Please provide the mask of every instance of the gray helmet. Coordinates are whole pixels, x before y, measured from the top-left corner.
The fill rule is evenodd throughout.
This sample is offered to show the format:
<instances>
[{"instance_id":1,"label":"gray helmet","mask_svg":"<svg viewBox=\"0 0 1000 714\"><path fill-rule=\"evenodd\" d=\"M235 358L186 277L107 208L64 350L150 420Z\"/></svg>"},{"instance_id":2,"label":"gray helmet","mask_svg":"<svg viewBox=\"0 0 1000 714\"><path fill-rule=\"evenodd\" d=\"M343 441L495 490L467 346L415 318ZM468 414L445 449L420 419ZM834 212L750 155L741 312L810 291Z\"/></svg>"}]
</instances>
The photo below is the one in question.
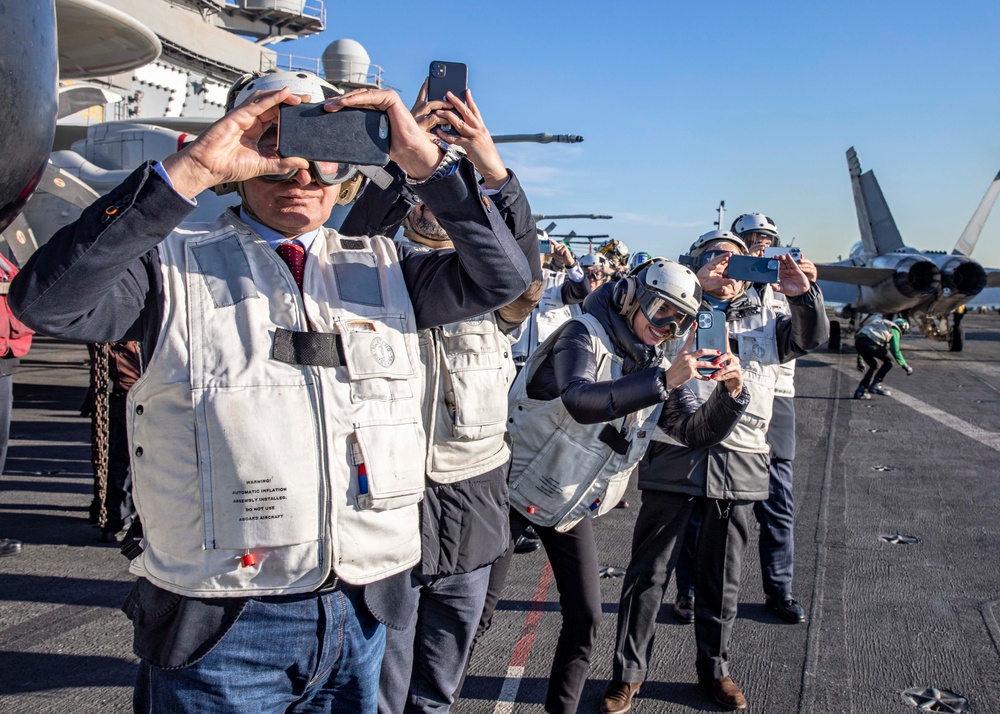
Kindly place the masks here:
<instances>
[{"instance_id":1,"label":"gray helmet","mask_svg":"<svg viewBox=\"0 0 1000 714\"><path fill-rule=\"evenodd\" d=\"M604 255L589 253L579 258L579 265L583 268L597 266L604 267L608 262Z\"/></svg>"},{"instance_id":2,"label":"gray helmet","mask_svg":"<svg viewBox=\"0 0 1000 714\"><path fill-rule=\"evenodd\" d=\"M732 224L731 231L741 237L748 233L761 233L770 236L773 240L777 241L779 234L777 227L773 220L766 216L760 213L749 213L738 216Z\"/></svg>"}]
</instances>

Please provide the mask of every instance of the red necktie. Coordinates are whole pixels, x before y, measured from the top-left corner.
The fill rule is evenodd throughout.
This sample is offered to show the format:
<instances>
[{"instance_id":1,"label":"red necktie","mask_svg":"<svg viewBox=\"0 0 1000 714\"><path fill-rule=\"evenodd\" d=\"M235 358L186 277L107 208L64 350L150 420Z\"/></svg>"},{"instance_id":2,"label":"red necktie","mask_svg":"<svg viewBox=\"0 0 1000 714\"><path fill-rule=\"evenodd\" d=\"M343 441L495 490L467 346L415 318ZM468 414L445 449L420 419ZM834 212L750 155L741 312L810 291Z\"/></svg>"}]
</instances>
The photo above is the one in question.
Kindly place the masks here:
<instances>
[{"instance_id":1,"label":"red necktie","mask_svg":"<svg viewBox=\"0 0 1000 714\"><path fill-rule=\"evenodd\" d=\"M298 287L301 293L303 281L305 258L305 250L301 243L296 240L292 240L280 244L276 249L278 254L287 264Z\"/></svg>"}]
</instances>

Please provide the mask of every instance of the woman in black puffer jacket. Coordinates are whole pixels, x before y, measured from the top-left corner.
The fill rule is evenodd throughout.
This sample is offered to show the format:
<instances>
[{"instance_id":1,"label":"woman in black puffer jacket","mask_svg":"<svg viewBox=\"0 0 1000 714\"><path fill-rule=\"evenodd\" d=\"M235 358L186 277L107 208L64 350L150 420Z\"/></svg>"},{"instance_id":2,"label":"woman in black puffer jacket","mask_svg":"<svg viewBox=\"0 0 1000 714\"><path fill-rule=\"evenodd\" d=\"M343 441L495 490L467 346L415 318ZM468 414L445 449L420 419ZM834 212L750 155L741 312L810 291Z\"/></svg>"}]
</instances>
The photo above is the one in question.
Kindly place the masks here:
<instances>
[{"instance_id":1,"label":"woman in black puffer jacket","mask_svg":"<svg viewBox=\"0 0 1000 714\"><path fill-rule=\"evenodd\" d=\"M512 544L530 525L536 529L549 557L560 596L563 622L554 658L545 706L548 713L575 713L590 666L590 654L601 612L597 551L590 520L616 504L656 425L682 444L714 445L730 434L748 402L737 357L708 350L692 351L693 337L672 365L664 362L662 346L667 339L681 339L691 330L702 292L693 273L681 265L661 258L637 267L627 279L600 287L584 303L585 314L567 323L531 356L511 390L509 427L513 453L510 479ZM697 376L698 359L710 356L718 369L710 378L721 384L700 409L685 382ZM488 628L510 564L512 548L493 567L490 591L476 641Z\"/></svg>"}]
</instances>

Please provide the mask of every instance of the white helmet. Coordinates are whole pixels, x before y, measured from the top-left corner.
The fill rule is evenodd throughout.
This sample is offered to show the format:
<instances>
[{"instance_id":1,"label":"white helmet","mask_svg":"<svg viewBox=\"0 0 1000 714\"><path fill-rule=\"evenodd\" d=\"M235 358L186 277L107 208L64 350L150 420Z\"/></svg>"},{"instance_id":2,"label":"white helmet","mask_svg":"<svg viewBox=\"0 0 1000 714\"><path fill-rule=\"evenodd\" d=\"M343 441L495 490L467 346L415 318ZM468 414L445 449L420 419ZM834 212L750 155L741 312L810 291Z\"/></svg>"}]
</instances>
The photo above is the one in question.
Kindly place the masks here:
<instances>
[{"instance_id":1,"label":"white helmet","mask_svg":"<svg viewBox=\"0 0 1000 714\"><path fill-rule=\"evenodd\" d=\"M579 258L579 265L583 268L596 266L603 267L607 264L607 260L603 255L597 254L589 253Z\"/></svg>"},{"instance_id":2,"label":"white helmet","mask_svg":"<svg viewBox=\"0 0 1000 714\"><path fill-rule=\"evenodd\" d=\"M741 237L730 231L716 230L712 230L702 235L693 242L688 252L689 256L694 259L699 259L694 262L701 264L708 261L700 260L707 251L709 246L714 243L723 242L728 242L737 246L741 254L748 254L748 249L746 244Z\"/></svg>"},{"instance_id":3,"label":"white helmet","mask_svg":"<svg viewBox=\"0 0 1000 714\"><path fill-rule=\"evenodd\" d=\"M308 71L284 71L278 70L265 73L259 72L244 74L232 84L227 95L226 112L242 104L256 91L271 91L289 87L293 94L304 97L306 101L315 103L341 95L343 92L325 80Z\"/></svg>"},{"instance_id":4,"label":"white helmet","mask_svg":"<svg viewBox=\"0 0 1000 714\"><path fill-rule=\"evenodd\" d=\"M338 96L343 92L313 73L305 71L272 71L265 73L257 72L244 74L233 83L227 94L226 107L227 112L242 104L256 91L269 91L290 87L293 94L304 97L308 102L321 102L326 99ZM355 166L348 164L337 164L335 171L328 173L326 163L309 161L309 170L315 181L323 186L341 185L336 203L345 205L354 199L361 187L364 178ZM279 182L289 180L297 173L297 169L278 175L266 175L261 177L264 181ZM225 183L212 188L217 194L222 195L234 191L241 192L236 183ZM257 147L261 147L266 141L274 141L276 136L273 126L265 132Z\"/></svg>"},{"instance_id":5,"label":"white helmet","mask_svg":"<svg viewBox=\"0 0 1000 714\"><path fill-rule=\"evenodd\" d=\"M732 224L731 231L741 237L748 233L761 233L772 237L776 245L779 234L776 225L772 219L760 213L749 213L738 216Z\"/></svg>"},{"instance_id":6,"label":"white helmet","mask_svg":"<svg viewBox=\"0 0 1000 714\"><path fill-rule=\"evenodd\" d=\"M639 309L654 328L672 327L669 338L683 337L691 329L701 305L702 289L694 273L684 265L662 258L654 258L642 269L615 284L612 302L618 312L630 321ZM674 308L668 316L657 316L667 306Z\"/></svg>"}]
</instances>

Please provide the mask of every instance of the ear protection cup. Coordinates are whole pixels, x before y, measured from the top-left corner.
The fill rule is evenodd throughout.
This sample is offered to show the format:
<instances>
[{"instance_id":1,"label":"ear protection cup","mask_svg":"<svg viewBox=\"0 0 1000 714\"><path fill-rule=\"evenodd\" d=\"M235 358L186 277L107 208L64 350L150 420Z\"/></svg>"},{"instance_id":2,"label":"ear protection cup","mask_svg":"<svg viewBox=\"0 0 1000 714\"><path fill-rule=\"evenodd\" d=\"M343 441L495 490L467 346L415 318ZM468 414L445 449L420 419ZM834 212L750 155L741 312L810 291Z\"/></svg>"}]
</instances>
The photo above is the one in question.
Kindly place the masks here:
<instances>
[{"instance_id":1,"label":"ear protection cup","mask_svg":"<svg viewBox=\"0 0 1000 714\"><path fill-rule=\"evenodd\" d=\"M613 306L619 314L627 317L634 311L636 287L636 278L632 275L617 282L614 287L611 300Z\"/></svg>"}]
</instances>

